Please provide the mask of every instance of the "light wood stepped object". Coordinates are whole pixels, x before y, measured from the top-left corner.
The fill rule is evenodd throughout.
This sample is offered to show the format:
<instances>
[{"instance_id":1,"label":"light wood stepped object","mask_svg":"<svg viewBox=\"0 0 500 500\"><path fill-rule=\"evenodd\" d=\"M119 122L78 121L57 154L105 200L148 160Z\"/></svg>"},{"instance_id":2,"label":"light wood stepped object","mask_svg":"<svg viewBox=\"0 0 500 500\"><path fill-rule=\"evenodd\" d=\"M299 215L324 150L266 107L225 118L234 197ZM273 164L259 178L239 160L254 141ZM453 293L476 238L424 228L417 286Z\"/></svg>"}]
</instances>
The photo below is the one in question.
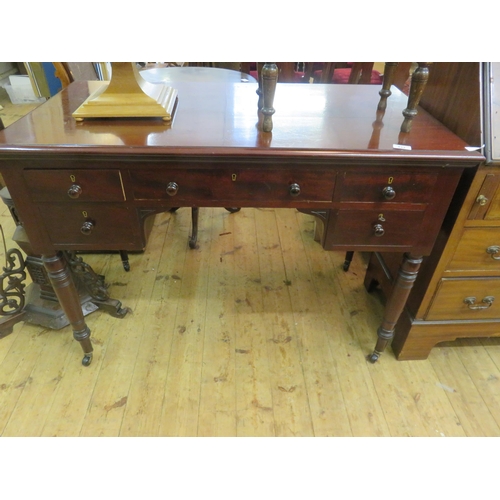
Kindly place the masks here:
<instances>
[{"instance_id":1,"label":"light wood stepped object","mask_svg":"<svg viewBox=\"0 0 500 500\"><path fill-rule=\"evenodd\" d=\"M144 80L133 63L113 63L111 81L102 83L76 111L72 115L78 122L86 118L161 118L165 121L171 121L177 99L177 90L162 84L152 84Z\"/></svg>"}]
</instances>

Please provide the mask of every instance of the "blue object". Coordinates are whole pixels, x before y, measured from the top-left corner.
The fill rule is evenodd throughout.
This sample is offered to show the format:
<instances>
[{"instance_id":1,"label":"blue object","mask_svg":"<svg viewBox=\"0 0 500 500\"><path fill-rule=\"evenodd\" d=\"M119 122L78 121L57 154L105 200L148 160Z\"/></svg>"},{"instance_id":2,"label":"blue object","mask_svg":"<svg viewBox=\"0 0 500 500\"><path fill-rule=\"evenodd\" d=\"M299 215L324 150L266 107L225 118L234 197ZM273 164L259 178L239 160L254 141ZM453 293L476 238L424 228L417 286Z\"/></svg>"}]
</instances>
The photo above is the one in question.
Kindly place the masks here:
<instances>
[{"instance_id":1,"label":"blue object","mask_svg":"<svg viewBox=\"0 0 500 500\"><path fill-rule=\"evenodd\" d=\"M58 93L62 88L62 84L60 80L55 76L55 69L54 65L50 62L41 62L51 97Z\"/></svg>"}]
</instances>

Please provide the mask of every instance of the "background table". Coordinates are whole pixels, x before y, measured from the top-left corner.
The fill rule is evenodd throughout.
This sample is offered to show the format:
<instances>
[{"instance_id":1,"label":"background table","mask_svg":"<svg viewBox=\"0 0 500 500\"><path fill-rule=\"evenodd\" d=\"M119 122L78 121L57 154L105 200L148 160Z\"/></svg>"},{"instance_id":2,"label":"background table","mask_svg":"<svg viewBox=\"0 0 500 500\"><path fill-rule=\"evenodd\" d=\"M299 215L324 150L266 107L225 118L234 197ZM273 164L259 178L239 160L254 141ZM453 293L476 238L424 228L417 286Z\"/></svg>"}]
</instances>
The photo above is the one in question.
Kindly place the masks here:
<instances>
[{"instance_id":1,"label":"background table","mask_svg":"<svg viewBox=\"0 0 500 500\"><path fill-rule=\"evenodd\" d=\"M237 71L219 68L191 67L168 67L164 68L153 68L140 71L141 76L147 81L151 83L159 83L174 84L178 82L196 82L205 83L210 82L241 83L250 82L255 83L256 79L248 74Z\"/></svg>"}]
</instances>

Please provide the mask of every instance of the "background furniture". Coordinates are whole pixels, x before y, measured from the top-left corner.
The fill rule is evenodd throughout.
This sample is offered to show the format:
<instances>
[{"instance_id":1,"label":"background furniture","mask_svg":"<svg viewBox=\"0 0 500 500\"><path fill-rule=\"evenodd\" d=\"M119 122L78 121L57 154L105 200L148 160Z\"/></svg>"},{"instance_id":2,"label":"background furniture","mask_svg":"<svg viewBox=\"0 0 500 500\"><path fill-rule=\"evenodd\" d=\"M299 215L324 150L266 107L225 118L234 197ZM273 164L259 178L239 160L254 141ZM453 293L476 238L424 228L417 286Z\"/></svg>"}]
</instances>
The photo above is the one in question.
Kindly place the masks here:
<instances>
[{"instance_id":1,"label":"background furniture","mask_svg":"<svg viewBox=\"0 0 500 500\"><path fill-rule=\"evenodd\" d=\"M198 82L203 83L226 82L231 82L235 83L242 82L250 82L255 83L257 80L249 74L242 72L229 69L209 67L188 66L174 67L155 68L145 69L140 71L141 76L147 81L151 83L157 83L174 84L178 82L188 82L193 83Z\"/></svg>"},{"instance_id":2,"label":"background furniture","mask_svg":"<svg viewBox=\"0 0 500 500\"><path fill-rule=\"evenodd\" d=\"M378 71L373 69L374 63L370 62L338 63L332 62L320 63L321 69L313 68L319 63L307 63L307 72L313 78L315 83L358 84L382 84L382 75Z\"/></svg>"},{"instance_id":3,"label":"background furniture","mask_svg":"<svg viewBox=\"0 0 500 500\"><path fill-rule=\"evenodd\" d=\"M471 170L465 173L432 253L424 260L420 274L409 297L405 311L400 317L392 346L398 360L425 359L436 344L461 338L500 336L500 271L497 248L500 240L500 177L497 164L487 165L480 166L473 177ZM421 105L471 145L479 146L483 144L481 116L482 96L480 63L435 63ZM372 254L364 282L369 290L378 283L386 297L390 289L400 255L394 254ZM483 83L490 84L487 76Z\"/></svg>"},{"instance_id":4,"label":"background furniture","mask_svg":"<svg viewBox=\"0 0 500 500\"><path fill-rule=\"evenodd\" d=\"M388 105L392 110L383 116L383 127L374 124L379 98L377 86L321 85L277 85L273 134L262 131L257 125L255 85L246 83L178 84L179 103L173 124L151 120L90 121L79 123L71 119L72 113L89 95L88 83L75 82L31 113L0 133L0 167L34 253L41 255L47 275L84 352L83 364L91 363L93 348L74 282L73 267L62 251L109 250L143 250L148 239L144 228L152 215L179 206L291 207L316 216L325 228L322 244L325 250L406 251L398 278L391 293L370 361L376 361L389 340L418 272L422 256L430 253L463 169L476 167L483 157L478 153L465 150L466 143L422 110L414 121L412 134L401 134L400 117L407 97L395 90ZM68 197L68 188L76 183L82 190L78 198ZM388 185L396 189L396 197L388 200L384 195ZM410 151L394 147L402 144L412 147Z\"/></svg>"}]
</instances>

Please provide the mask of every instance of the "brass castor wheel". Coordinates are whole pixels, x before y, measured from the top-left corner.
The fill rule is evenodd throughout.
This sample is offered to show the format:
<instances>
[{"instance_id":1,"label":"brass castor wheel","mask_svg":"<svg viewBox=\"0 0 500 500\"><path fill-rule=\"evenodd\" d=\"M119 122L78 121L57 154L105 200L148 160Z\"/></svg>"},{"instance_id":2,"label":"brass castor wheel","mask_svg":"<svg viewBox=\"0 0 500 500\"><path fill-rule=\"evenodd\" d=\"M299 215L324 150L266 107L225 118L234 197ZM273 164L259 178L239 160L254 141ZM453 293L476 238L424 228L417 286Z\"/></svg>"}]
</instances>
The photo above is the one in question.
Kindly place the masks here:
<instances>
[{"instance_id":1,"label":"brass castor wheel","mask_svg":"<svg viewBox=\"0 0 500 500\"><path fill-rule=\"evenodd\" d=\"M372 354L367 356L367 360L371 362L372 363L376 363L380 356L380 353L377 353L375 350Z\"/></svg>"},{"instance_id":2,"label":"brass castor wheel","mask_svg":"<svg viewBox=\"0 0 500 500\"><path fill-rule=\"evenodd\" d=\"M87 353L89 354L85 354L82 360L82 365L84 366L88 366L91 364L93 356L93 353Z\"/></svg>"}]
</instances>

